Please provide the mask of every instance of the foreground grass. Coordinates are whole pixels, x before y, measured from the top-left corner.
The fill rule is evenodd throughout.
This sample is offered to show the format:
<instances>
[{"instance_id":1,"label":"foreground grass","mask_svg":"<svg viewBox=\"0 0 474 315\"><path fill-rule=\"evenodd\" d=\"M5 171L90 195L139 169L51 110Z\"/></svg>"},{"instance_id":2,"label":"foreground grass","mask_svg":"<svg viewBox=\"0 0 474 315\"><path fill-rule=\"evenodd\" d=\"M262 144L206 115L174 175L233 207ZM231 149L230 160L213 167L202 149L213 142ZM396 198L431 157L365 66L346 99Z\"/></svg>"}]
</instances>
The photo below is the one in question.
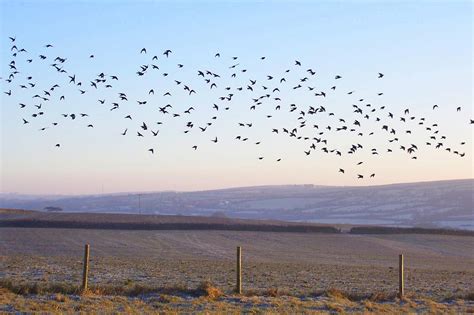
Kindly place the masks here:
<instances>
[{"instance_id":1,"label":"foreground grass","mask_svg":"<svg viewBox=\"0 0 474 315\"><path fill-rule=\"evenodd\" d=\"M242 295L225 294L210 282L204 282L196 288L192 289L182 287L164 288L156 288L134 284L125 284L121 286L110 286L92 287L88 292L80 292L78 287L62 283L46 285L24 284L16 284L2 279L0 283L0 313L9 312L73 313L77 312L124 313L131 314L150 313L171 314L182 313L231 314L235 313L264 314L293 314L297 313L312 314L354 313L376 314L383 313L389 314L412 313L474 313L473 295L454 297L441 301L436 301L426 298L410 296L401 300L395 296L380 292L368 295L355 295L336 289L332 289L307 296L292 296L274 289L262 291L249 291Z\"/></svg>"}]
</instances>

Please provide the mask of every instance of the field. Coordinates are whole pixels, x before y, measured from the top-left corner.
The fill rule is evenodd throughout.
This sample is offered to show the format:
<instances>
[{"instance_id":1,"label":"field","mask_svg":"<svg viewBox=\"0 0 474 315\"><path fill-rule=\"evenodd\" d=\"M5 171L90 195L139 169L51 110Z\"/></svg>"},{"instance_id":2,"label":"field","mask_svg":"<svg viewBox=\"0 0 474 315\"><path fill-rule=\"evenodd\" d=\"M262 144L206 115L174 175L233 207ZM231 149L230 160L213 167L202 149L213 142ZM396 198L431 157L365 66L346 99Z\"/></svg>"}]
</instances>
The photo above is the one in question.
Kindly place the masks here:
<instances>
[{"instance_id":1,"label":"field","mask_svg":"<svg viewBox=\"0 0 474 315\"><path fill-rule=\"evenodd\" d=\"M68 309L92 311L101 305L110 312L133 310L140 312L168 311L189 312L233 312L257 310L267 312L336 312L340 311L377 312L445 311L462 312L473 311L474 255L474 237L468 236L405 234L389 235L365 235L314 233L293 233L250 231L176 230L126 230L23 228L2 227L0 231L0 276L2 280L2 311L59 311ZM78 296L78 288L81 282L83 246L88 242L91 246L90 293ZM235 246L243 246L243 296L234 296L235 276ZM405 254L406 299L401 301L395 297L398 289L398 253Z\"/></svg>"}]
</instances>

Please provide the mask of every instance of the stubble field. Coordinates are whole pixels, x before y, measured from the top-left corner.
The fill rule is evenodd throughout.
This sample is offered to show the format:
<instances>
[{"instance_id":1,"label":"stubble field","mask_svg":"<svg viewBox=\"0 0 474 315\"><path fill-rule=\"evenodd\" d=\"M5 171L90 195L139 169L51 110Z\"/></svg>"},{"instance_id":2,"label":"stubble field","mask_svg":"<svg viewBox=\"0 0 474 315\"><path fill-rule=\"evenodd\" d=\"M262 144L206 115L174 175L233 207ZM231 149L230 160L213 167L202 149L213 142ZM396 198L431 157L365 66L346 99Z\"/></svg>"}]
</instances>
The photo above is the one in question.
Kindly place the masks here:
<instances>
[{"instance_id":1,"label":"stubble field","mask_svg":"<svg viewBox=\"0 0 474 315\"><path fill-rule=\"evenodd\" d=\"M329 305L335 304L334 299L344 299L339 305L343 310L370 311L365 304L372 303L372 308L382 305L392 311L427 310L425 303L435 303L435 308L462 312L472 310L472 297L474 278L474 238L466 236L430 235L368 235L258 232L240 231L141 231L26 228L0 228L0 276L10 296L3 311L32 310L30 304L58 303L59 310L62 303L55 300L63 285L70 308L79 307L83 300L98 298L118 308L110 299L122 299L121 306L144 311L201 311L212 310L229 312L255 309L267 312L284 312L292 302L302 312L332 312ZM81 296L72 291L81 284L83 245L87 243L91 245L90 285L96 296ZM232 292L235 285L235 246L243 247L243 277L244 297L235 297ZM398 289L398 256L401 252L405 257L406 292L411 302L400 302L395 296ZM217 299L201 301L204 297L195 290L205 283L211 283L219 292ZM173 296L172 301L156 301L153 297ZM151 306L150 296L160 305ZM36 294L25 297L24 293L29 290ZM129 306L138 300L143 306ZM254 303L268 305L262 308Z\"/></svg>"}]
</instances>

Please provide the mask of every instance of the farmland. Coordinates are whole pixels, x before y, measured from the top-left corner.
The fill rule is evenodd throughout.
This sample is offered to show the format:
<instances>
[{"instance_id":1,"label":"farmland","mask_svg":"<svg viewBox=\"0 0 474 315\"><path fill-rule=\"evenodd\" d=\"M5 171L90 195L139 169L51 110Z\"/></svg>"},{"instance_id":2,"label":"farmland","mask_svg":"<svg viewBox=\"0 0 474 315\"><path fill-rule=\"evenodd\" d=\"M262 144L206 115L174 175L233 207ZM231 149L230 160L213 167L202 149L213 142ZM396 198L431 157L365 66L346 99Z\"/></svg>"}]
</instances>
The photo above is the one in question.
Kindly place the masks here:
<instances>
[{"instance_id":1,"label":"farmland","mask_svg":"<svg viewBox=\"0 0 474 315\"><path fill-rule=\"evenodd\" d=\"M235 285L235 246L243 246L243 283L245 299L253 299L258 303L273 305L283 298L291 300L305 311L317 304L324 305L335 302L323 292L339 290L350 296L366 297L376 293L394 297L398 289L397 258L400 253L405 254L406 295L439 303L450 300L463 304L460 309L470 308L470 302L460 298L472 295L474 279L474 238L470 236L423 234L373 234L357 235L346 233L317 233L211 230L149 230L26 228L2 227L0 231L0 275L6 286L14 284L19 291L35 283L36 289L53 285L57 286L78 287L81 281L83 246L88 242L91 246L91 266L89 280L91 288L123 292L138 287L151 292L179 288L176 299L182 301L170 308L177 309L197 297L191 298L184 293L199 287L202 283L209 282L223 293L223 297L219 300L225 310L234 311L243 306L230 299ZM345 307L366 307L358 302L347 302ZM147 308L149 295L140 295L141 301ZM127 305L138 302L129 297L122 301ZM34 298L45 299L42 294L58 294L47 290ZM216 305L208 301L210 310ZM16 301L25 297L18 295Z\"/></svg>"}]
</instances>

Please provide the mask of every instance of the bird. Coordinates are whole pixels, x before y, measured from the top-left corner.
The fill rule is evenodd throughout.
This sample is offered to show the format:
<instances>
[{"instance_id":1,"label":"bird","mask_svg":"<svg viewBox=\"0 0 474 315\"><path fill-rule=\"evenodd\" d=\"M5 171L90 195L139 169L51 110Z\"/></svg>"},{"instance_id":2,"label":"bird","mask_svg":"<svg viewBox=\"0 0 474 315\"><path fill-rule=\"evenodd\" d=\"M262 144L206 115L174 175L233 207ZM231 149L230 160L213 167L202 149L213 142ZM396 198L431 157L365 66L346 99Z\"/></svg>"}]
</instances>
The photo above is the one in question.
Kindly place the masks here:
<instances>
[{"instance_id":1,"label":"bird","mask_svg":"<svg viewBox=\"0 0 474 315\"><path fill-rule=\"evenodd\" d=\"M410 135L420 137L426 136L428 142L422 141L428 146L463 157L466 153L458 151L455 145L465 146L466 142L448 143L450 139L436 123L428 123L430 117L409 116L411 107L404 109L401 116L388 105L378 105L375 101L367 103L371 95L382 96L384 91L377 90L364 95L349 85L348 78L342 80L346 86L331 84L326 87L316 83L316 71L310 67L301 68L300 56L292 57L282 72L262 72L247 65L236 55L221 59L221 52L210 53L215 57L214 63L225 70L229 67L230 72L220 72L218 66L202 68L198 65L192 73L198 81L190 80L185 74L187 70L185 59L180 63L170 62L173 58L171 49L164 50L163 55L171 59L158 61L158 56L146 57L147 50L144 46L138 51L148 60L137 65L135 79L142 80L151 74L150 70L158 70L160 83L146 87L146 81L139 81L135 100L140 108L128 106L129 115L123 116L126 123L117 133L125 136L129 129L136 131L138 137L156 136L167 128L176 128L185 116L184 134L192 134L195 128L200 134L213 128L221 128L237 117L245 117L238 127L253 129L251 135L243 133L235 137L239 142L257 145L261 148L267 143L265 138L260 138L260 131L280 137L279 141L294 141L306 145L305 155L333 154L335 158L345 159L345 153L357 156L368 153L375 157L383 157L382 152L393 153L397 150L393 147L374 146L368 149L356 142L350 142L346 151L344 138L356 137L369 141L369 137L385 137L388 143L399 142L397 147L411 159L421 158L421 148L409 140ZM16 55L25 51L15 37L10 37L11 43L10 51L13 57L7 67L11 71L5 79L5 84L11 84L5 94L13 98L17 95L30 97L34 100L39 99L42 103L31 104L24 101L16 107L24 111L35 109L22 117L32 116L31 126L38 122L43 125L34 130L46 131L47 126L67 127L68 123L90 115L76 112L61 115L68 119L60 124L54 121L55 112L49 110L52 103L59 98L63 107L67 106L70 99L68 90L78 89L80 99L85 106L90 99L89 95L99 95L92 102L102 104L111 103L110 111L117 112L126 108L129 96L122 90L118 95L118 100L110 99L107 92L119 88L111 83L119 80L120 74L101 73L83 80L64 56L52 56L43 52L42 47L53 48L52 44L41 45L38 53L29 53L32 57L21 63ZM51 60L50 71L62 73L69 88L51 83L44 83L50 87L37 93L36 87L40 85L37 76L28 72L29 63L38 60ZM157 109L156 114L174 118L169 125L167 120L158 121L159 130L154 130L144 122L133 127L132 116L138 115L140 109L153 120L153 108ZM346 112L355 116L350 122L342 106L339 111L323 102L340 93L347 96L349 101L354 97L352 108ZM290 104L289 92L302 99L299 104ZM163 106L162 102L161 95L171 103L178 98L180 104ZM219 138L224 145L225 139L217 133L211 142L217 143ZM173 66L176 71L162 72L160 68ZM95 123L91 120L81 127L94 128ZM310 97L317 97L318 106L310 104ZM201 95L207 103L201 105L196 103ZM349 173L349 169L335 168L341 174ZM384 77L383 72L378 72L373 81ZM254 59L267 60L267 56L254 56ZM356 164L370 166L369 160ZM342 75L338 74L332 77L336 80L342 79ZM265 156L256 154L257 160L263 160ZM260 125L270 121L275 122L270 126ZM282 157L269 158L279 163ZM461 106L455 105L456 112L461 112ZM365 177L361 174L355 174L359 180ZM221 65L225 60L230 61L230 65ZM23 117L23 124L31 123ZM438 108L437 104L432 106L433 111ZM192 149L197 150L198 146L193 144ZM199 94L195 97L187 98L193 94ZM244 106L237 110L237 104ZM366 176L372 178L376 176L373 174ZM261 74L260 79L254 73ZM327 120L323 125L319 121ZM418 128L411 124L423 126ZM258 120L259 116L266 121ZM468 123L474 124L471 118Z\"/></svg>"}]
</instances>

